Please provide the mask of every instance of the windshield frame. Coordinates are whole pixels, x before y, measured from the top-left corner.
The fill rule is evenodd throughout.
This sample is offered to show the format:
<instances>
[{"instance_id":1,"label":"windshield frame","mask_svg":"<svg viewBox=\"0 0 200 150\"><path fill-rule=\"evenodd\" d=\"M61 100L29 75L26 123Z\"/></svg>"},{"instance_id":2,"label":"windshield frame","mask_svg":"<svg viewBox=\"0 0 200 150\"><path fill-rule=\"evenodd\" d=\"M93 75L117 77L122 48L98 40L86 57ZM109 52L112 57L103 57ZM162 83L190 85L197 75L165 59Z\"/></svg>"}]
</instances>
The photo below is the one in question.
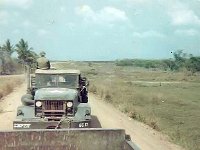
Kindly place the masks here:
<instances>
[{"instance_id":1,"label":"windshield frame","mask_svg":"<svg viewBox=\"0 0 200 150\"><path fill-rule=\"evenodd\" d=\"M68 88L75 89L79 88L79 74L72 73L52 74L46 74L38 73L36 74L35 75L35 82L36 88ZM69 78L74 78L73 81L73 83L70 79L69 81ZM69 83L70 82L72 83Z\"/></svg>"}]
</instances>

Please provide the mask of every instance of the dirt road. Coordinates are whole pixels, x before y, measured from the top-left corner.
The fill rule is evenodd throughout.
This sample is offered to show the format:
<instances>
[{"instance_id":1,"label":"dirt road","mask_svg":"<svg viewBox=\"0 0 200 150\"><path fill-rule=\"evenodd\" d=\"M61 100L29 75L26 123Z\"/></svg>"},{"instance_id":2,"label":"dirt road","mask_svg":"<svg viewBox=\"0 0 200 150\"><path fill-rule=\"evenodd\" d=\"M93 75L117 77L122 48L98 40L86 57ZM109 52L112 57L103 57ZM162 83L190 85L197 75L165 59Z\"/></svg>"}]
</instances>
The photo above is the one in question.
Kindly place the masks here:
<instances>
[{"instance_id":1,"label":"dirt road","mask_svg":"<svg viewBox=\"0 0 200 150\"><path fill-rule=\"evenodd\" d=\"M155 131L143 124L136 121L132 120L129 118L124 114L120 112L111 105L106 103L99 99L94 95L90 93L90 104L92 108L92 114L97 116L103 128L121 128L126 130L126 133L131 135L132 139L141 149L148 150L178 150L183 149L169 142L167 138L158 132ZM12 128L12 122L16 115L16 110L17 106L21 105L21 101L20 100L22 95L25 94L26 85L24 84L15 89L12 93L3 99L0 103L1 109L4 113L0 113L0 130L11 130Z\"/></svg>"},{"instance_id":2,"label":"dirt road","mask_svg":"<svg viewBox=\"0 0 200 150\"><path fill-rule=\"evenodd\" d=\"M11 130L12 128L12 123L16 115L17 106L21 105L21 97L26 91L26 84L23 84L15 88L13 92L1 100L0 105L0 111L1 109L2 113L0 113L0 130ZM14 86L16 86L15 84Z\"/></svg>"},{"instance_id":3,"label":"dirt road","mask_svg":"<svg viewBox=\"0 0 200 150\"><path fill-rule=\"evenodd\" d=\"M131 119L124 114L119 111L110 104L106 103L100 99L98 99L95 95L91 94L90 95L90 103L92 110L92 114L98 117L102 127L105 128L118 128L125 129L126 133L130 135L131 135L132 141L133 141L143 150L180 150L184 149L174 144L170 143L168 138L160 133L152 129L146 125L137 121Z\"/></svg>"}]
</instances>

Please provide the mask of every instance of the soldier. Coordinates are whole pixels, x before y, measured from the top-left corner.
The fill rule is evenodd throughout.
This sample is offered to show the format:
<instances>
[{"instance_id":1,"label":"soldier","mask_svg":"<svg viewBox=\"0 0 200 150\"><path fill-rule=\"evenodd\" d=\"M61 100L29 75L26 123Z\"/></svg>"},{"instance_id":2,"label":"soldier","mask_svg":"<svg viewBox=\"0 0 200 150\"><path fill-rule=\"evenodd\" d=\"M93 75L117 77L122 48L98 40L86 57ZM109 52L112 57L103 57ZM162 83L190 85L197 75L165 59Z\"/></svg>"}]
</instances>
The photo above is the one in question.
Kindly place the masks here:
<instances>
[{"instance_id":1,"label":"soldier","mask_svg":"<svg viewBox=\"0 0 200 150\"><path fill-rule=\"evenodd\" d=\"M40 54L40 58L37 59L37 69L50 69L50 64L49 60L45 57L46 53L45 52L41 52Z\"/></svg>"}]
</instances>

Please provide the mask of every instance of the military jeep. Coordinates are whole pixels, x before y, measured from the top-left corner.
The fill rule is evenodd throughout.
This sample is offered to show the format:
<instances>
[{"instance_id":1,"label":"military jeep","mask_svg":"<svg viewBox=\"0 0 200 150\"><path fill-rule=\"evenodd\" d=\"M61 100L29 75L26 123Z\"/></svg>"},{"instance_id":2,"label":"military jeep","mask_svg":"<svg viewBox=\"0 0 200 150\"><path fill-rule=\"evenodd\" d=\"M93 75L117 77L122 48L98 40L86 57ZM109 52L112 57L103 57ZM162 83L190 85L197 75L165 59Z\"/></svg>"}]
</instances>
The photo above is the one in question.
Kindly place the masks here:
<instances>
[{"instance_id":1,"label":"military jeep","mask_svg":"<svg viewBox=\"0 0 200 150\"><path fill-rule=\"evenodd\" d=\"M49 129L72 128L90 128L91 120L91 109L88 103L87 86L88 84L86 78L81 77L81 74L79 70L64 70L46 69L48 70L37 69L34 75L29 76L29 81L28 90L27 94L23 95L21 99L23 105L17 108L17 116L13 124L13 129Z\"/></svg>"}]
</instances>

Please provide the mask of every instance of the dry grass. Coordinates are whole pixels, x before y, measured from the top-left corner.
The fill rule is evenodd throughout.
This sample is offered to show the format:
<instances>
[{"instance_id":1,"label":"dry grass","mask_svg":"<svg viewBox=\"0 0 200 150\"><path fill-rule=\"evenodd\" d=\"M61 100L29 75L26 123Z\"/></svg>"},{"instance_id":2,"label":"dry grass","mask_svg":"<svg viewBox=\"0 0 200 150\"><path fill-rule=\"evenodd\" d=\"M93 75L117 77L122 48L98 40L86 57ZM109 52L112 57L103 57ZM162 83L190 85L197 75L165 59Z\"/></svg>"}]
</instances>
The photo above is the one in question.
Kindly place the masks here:
<instances>
[{"instance_id":1,"label":"dry grass","mask_svg":"<svg viewBox=\"0 0 200 150\"><path fill-rule=\"evenodd\" d=\"M21 84L22 84L23 80L23 77L21 76L0 76L0 99L1 99L5 96L12 92L15 87Z\"/></svg>"},{"instance_id":2,"label":"dry grass","mask_svg":"<svg viewBox=\"0 0 200 150\"><path fill-rule=\"evenodd\" d=\"M58 64L58 68L74 68L82 70L90 81L90 91L96 94L107 102L111 103L117 108L132 118L138 120L147 124L153 128L169 135L172 141L183 146L184 148L194 150L200 150L200 93L200 78L199 74L193 75L187 72L173 72L146 70L141 68L127 67L118 67L111 63L91 63L88 65L87 63L77 62L79 63L68 64L70 63L62 64Z\"/></svg>"}]
</instances>

